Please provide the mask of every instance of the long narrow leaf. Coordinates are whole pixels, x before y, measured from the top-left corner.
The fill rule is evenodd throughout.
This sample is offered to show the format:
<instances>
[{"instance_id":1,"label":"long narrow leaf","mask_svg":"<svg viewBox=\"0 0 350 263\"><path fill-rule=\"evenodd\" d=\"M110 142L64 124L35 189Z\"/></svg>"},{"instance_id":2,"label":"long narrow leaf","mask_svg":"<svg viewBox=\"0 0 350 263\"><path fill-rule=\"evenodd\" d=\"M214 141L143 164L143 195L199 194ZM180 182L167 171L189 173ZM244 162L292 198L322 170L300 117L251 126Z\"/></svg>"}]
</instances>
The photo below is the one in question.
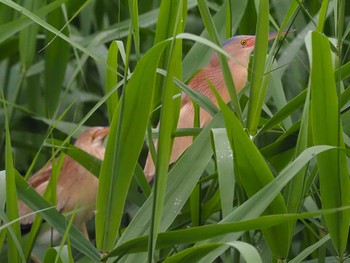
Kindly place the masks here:
<instances>
[{"instance_id":1,"label":"long narrow leaf","mask_svg":"<svg viewBox=\"0 0 350 263\"><path fill-rule=\"evenodd\" d=\"M150 49L139 62L130 80L125 88L124 95L123 115L120 117L120 112L122 100L120 100L114 115L107 144L105 158L102 164L100 175L100 180L97 198L96 231L97 245L99 249L104 251L109 250L114 246L118 236L118 232L125 202L132 175L138 159L142 146L148 120L151 109L151 104L156 73L156 69L158 61L167 42L165 42ZM137 115L137 121L134 119ZM118 136L121 139L117 140Z\"/></svg>"},{"instance_id":2,"label":"long narrow leaf","mask_svg":"<svg viewBox=\"0 0 350 263\"><path fill-rule=\"evenodd\" d=\"M9 220L15 220L18 216L18 202L16 188L15 175L16 171L15 171L12 153L11 139L10 137L9 122L6 107L4 103L5 121L6 142L5 149L5 159L6 181L6 210L7 216ZM21 239L19 222L16 222L11 226L13 235L13 237L9 231L7 232L8 248L8 257L9 261L14 262L20 262L20 259L25 260L23 252L21 248L17 247L18 243Z\"/></svg>"},{"instance_id":3,"label":"long narrow leaf","mask_svg":"<svg viewBox=\"0 0 350 263\"><path fill-rule=\"evenodd\" d=\"M212 135L213 145L218 174L219 183L220 189L220 197L222 213L223 217L225 217L232 211L233 207L235 182L234 174L232 149L230 148L230 144L227 138L226 130L222 129L212 129Z\"/></svg>"},{"instance_id":4,"label":"long narrow leaf","mask_svg":"<svg viewBox=\"0 0 350 263\"><path fill-rule=\"evenodd\" d=\"M46 39L47 43L48 42L55 38L49 45L45 50L45 75L46 107L47 112L46 113L48 117L52 117L55 113L58 105L63 84L66 68L69 60L70 50L70 45L63 39L59 37L55 39L56 35L47 30ZM59 29L64 26L65 22L61 8L51 12L48 17L48 23L53 26ZM67 27L60 33L66 35L68 32Z\"/></svg>"},{"instance_id":5,"label":"long narrow leaf","mask_svg":"<svg viewBox=\"0 0 350 263\"><path fill-rule=\"evenodd\" d=\"M5 24L0 25L0 43L1 43L15 34L19 31L24 29L28 26L33 23L28 17L21 17L21 18L14 20L11 21ZM42 7L37 10L36 9L33 13L39 16L40 17L44 16L57 8L63 3L67 1L68 0L56 0L47 5Z\"/></svg>"},{"instance_id":6,"label":"long narrow leaf","mask_svg":"<svg viewBox=\"0 0 350 263\"><path fill-rule=\"evenodd\" d=\"M260 153L254 144L247 135L238 119L233 112L229 110L228 106L224 104L218 93L213 87L212 90L216 96L224 116L227 134L229 140L233 151L237 174L235 175L243 186L249 197L253 195L266 185L273 180L273 176ZM273 254L281 258L287 258L289 247L289 239L290 235L289 230L289 225L285 223L270 229L262 230L266 240ZM265 214L282 214L287 212L285 203L281 194L279 194L266 210Z\"/></svg>"},{"instance_id":7,"label":"long narrow leaf","mask_svg":"<svg viewBox=\"0 0 350 263\"><path fill-rule=\"evenodd\" d=\"M333 67L329 42L329 40L319 32L312 32L312 54L311 77L311 111L313 138L315 145L323 144L337 146L344 149L344 143L342 133L342 127L339 118L339 108ZM350 201L350 194L349 189L350 185L345 153L339 150L328 152L317 157L317 163L319 170L320 190L323 208L329 208L340 207L348 205ZM326 224L335 248L341 257L345 249L347 243L350 213L346 210L335 214L325 216Z\"/></svg>"},{"instance_id":8,"label":"long narrow leaf","mask_svg":"<svg viewBox=\"0 0 350 263\"><path fill-rule=\"evenodd\" d=\"M260 119L261 109L265 95L265 91L262 87L265 68L266 56L268 43L269 21L269 0L264 0L259 2L259 7L256 34L255 50L252 69L253 75L252 75L249 105L247 125L248 133L251 135L255 135L259 120Z\"/></svg>"},{"instance_id":9,"label":"long narrow leaf","mask_svg":"<svg viewBox=\"0 0 350 263\"><path fill-rule=\"evenodd\" d=\"M118 58L119 50L118 41L113 41L110 46L108 52L107 63L110 67L106 69L106 92L108 92L114 87L118 84L118 73L112 70L111 69L117 70L118 64ZM114 113L118 103L118 92L116 91L112 94L111 94L107 101L107 105L108 115L110 123L112 122L113 113Z\"/></svg>"},{"instance_id":10,"label":"long narrow leaf","mask_svg":"<svg viewBox=\"0 0 350 263\"><path fill-rule=\"evenodd\" d=\"M241 110L235 85L232 75L233 73L230 69L228 63L226 59L222 54L218 54L222 71L227 88L228 91L237 115L240 121L243 122L242 112ZM202 18L210 36L213 40L216 45L220 45L219 37L215 27L213 21L206 3L206 1L202 0L198 0L198 6L200 10Z\"/></svg>"},{"instance_id":11,"label":"long narrow leaf","mask_svg":"<svg viewBox=\"0 0 350 263\"><path fill-rule=\"evenodd\" d=\"M182 41L176 41L175 36L183 31L185 18L183 12L186 9L187 1L179 1L176 0L168 2L163 2L161 10L165 11L166 10L170 11L172 7L176 10L171 20L167 18L159 23L167 23L171 25L170 32L173 32L173 38L166 62L168 71L164 84L163 97L162 101L163 105L161 113L160 132L158 147L158 151L156 163L156 169L154 189L153 209L152 218L148 258L149 262L153 262L153 255L162 217L165 194L166 190L167 174L171 153L172 135L176 128L176 120L178 119L173 117L178 115L180 104L180 99L173 101L173 97L178 91L173 82L173 77L181 78L182 70L181 62L182 52ZM172 61L174 58L177 62Z\"/></svg>"},{"instance_id":12,"label":"long narrow leaf","mask_svg":"<svg viewBox=\"0 0 350 263\"><path fill-rule=\"evenodd\" d=\"M241 254L244 259L246 263L262 263L262 260L256 248L250 244L239 241L232 241L234 242L220 243L212 243L191 248L183 251L171 257L163 262L169 263L176 262L184 262L182 261L194 262L203 257L208 253L213 250L220 246L231 247L237 249Z\"/></svg>"},{"instance_id":13,"label":"long narrow leaf","mask_svg":"<svg viewBox=\"0 0 350 263\"><path fill-rule=\"evenodd\" d=\"M245 230L250 230L262 227L267 228L284 222L316 216L322 214L331 214L341 210L340 208L299 214L278 215L262 216L256 219L268 205L288 182L313 158L317 155L324 152L335 149L334 147L326 146L316 146L306 150L280 174L281 175L262 189L255 195L234 211L217 225L212 225L183 230L160 233L158 241L157 247L162 248L181 243L189 243L210 238L210 242L227 242L230 240L234 240L232 236L227 233L232 232L239 232ZM135 234L135 238L119 245L106 257L121 255L128 252L133 253L140 251L145 251L147 248L147 236L139 237ZM259 200L264 200L265 208L255 209ZM226 231L226 236L214 239L213 237L224 235ZM342 209L349 209L349 206Z\"/></svg>"},{"instance_id":14,"label":"long narrow leaf","mask_svg":"<svg viewBox=\"0 0 350 263\"><path fill-rule=\"evenodd\" d=\"M159 231L165 231L171 224L179 213L186 202L204 170L213 153L210 144L210 129L222 125L223 121L219 113L213 119L211 123L206 126L203 130L196 138L193 143L177 162L168 175L167 189L161 226ZM117 244L118 245L122 244L133 238L147 234L151 214L152 194L141 208L138 213L129 225L121 237Z\"/></svg>"}]
</instances>

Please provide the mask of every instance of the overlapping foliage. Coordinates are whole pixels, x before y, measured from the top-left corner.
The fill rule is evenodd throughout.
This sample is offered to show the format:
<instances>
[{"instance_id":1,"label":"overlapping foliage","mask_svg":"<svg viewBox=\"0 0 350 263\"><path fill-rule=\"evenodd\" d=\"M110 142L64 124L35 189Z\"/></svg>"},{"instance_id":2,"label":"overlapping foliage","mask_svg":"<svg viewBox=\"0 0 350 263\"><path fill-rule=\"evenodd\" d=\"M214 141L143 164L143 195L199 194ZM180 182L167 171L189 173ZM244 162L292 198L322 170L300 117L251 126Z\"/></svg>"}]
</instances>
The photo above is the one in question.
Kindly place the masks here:
<instances>
[{"instance_id":1,"label":"overlapping foliage","mask_svg":"<svg viewBox=\"0 0 350 263\"><path fill-rule=\"evenodd\" d=\"M324 1L182 0L50 1L29 0L22 4L18 1L0 0L0 82L1 92L0 124L4 129L0 136L0 262L18 262L33 254L45 262L99 261L146 262L158 261L173 262L239 262L241 258L249 262L266 262L284 260L299 262L318 259L324 262L344 261L348 252L348 234L350 211L348 154L350 127L348 78L350 74L349 54L350 10L345 0ZM96 218L90 225L90 241L86 240L69 220L51 207L50 203L31 190L21 175L27 177L52 158L58 157L60 152L70 155L100 178ZM236 94L220 43L235 34L257 34L256 48L249 67L249 80L244 91ZM218 52L225 78L232 100L231 105L224 105L218 94L219 109L202 95L190 90L185 84L209 59L213 52ZM36 243L36 227L29 236L20 236L16 209L18 196L51 226L64 236L58 247ZM108 126L112 126L106 149L106 157L102 163L71 147L69 143L85 126ZM188 93L194 103L213 114L213 119L207 127L190 130L176 130L175 126L180 106L180 92ZM151 147L157 161L156 179L152 192L141 173L147 150L146 141L159 136L158 156ZM168 159L173 136L193 135L193 144L168 171ZM270 30L281 36L284 30L287 37L279 37L267 48L267 35ZM150 129L160 120L159 130Z\"/></svg>"}]
</instances>

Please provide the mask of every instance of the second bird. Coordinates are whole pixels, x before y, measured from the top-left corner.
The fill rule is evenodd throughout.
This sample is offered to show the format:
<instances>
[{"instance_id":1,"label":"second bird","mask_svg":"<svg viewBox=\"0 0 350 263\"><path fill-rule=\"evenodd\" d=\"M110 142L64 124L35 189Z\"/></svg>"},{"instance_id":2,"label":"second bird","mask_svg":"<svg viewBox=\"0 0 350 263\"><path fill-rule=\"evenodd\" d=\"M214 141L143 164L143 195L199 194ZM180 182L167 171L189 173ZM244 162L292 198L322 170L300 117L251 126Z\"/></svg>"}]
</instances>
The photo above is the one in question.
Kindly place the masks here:
<instances>
[{"instance_id":1,"label":"second bird","mask_svg":"<svg viewBox=\"0 0 350 263\"><path fill-rule=\"evenodd\" d=\"M90 172L78 163L68 156L65 155L57 183L56 206L57 210L64 212L73 212L77 207L81 210L75 215L74 222L87 239L88 237L86 223L92 216L94 211L98 186L98 179ZM103 161L105 150L104 141L109 132L109 127L93 127L88 129L78 137L74 145L97 158ZM50 162L30 178L27 182L41 195L43 195L48 185L52 171L52 165ZM33 222L35 216L31 215L21 219L21 224L22 228L28 228ZM31 212L31 209L19 200L19 215L24 216Z\"/></svg>"}]
</instances>

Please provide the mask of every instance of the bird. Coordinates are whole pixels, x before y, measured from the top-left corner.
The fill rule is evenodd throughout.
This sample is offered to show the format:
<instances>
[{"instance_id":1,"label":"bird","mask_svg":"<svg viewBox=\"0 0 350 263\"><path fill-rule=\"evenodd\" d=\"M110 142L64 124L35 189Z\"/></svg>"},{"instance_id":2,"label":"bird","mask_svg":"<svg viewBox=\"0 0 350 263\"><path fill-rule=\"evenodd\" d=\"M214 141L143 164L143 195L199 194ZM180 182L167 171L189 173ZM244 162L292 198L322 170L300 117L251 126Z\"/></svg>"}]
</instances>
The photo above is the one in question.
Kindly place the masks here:
<instances>
[{"instance_id":1,"label":"bird","mask_svg":"<svg viewBox=\"0 0 350 263\"><path fill-rule=\"evenodd\" d=\"M88 240L88 234L86 226L87 221L92 217L95 207L96 197L98 186L98 178L70 157L65 155L57 181L56 204L56 209L61 212L72 212L79 207L79 211L74 215L74 223ZM109 132L109 127L90 127L78 137L74 145L78 148L101 160L104 160L105 148L104 142ZM52 172L52 163L50 162L28 179L29 185L35 189L41 195L43 195L48 185ZM19 216L23 217L20 222L22 230L29 229L35 217L32 215L24 216L33 211L19 199L18 205L19 209Z\"/></svg>"},{"instance_id":2,"label":"bird","mask_svg":"<svg viewBox=\"0 0 350 263\"><path fill-rule=\"evenodd\" d=\"M228 59L228 64L233 77L233 79L237 93L241 91L247 82L248 74L248 66L251 53L254 49L256 37L252 35L237 35L223 42L222 47L233 59ZM206 96L218 107L218 103L214 94L209 86L209 82L215 87L225 103L228 103L231 99L225 83L221 68L219 58L215 52L211 57L208 64L195 75L189 82L189 87ZM177 128L193 128L194 116L194 110L193 105L189 96L182 93L181 104ZM169 165L175 162L192 143L192 136L174 137L173 147L171 155ZM149 151L148 153L144 168L144 173L148 181L152 183L155 172L155 166ZM210 114L200 107L200 127L204 127L212 118ZM275 33L269 33L269 40L273 39L278 35ZM155 148L157 145L157 138L154 141Z\"/></svg>"}]
</instances>

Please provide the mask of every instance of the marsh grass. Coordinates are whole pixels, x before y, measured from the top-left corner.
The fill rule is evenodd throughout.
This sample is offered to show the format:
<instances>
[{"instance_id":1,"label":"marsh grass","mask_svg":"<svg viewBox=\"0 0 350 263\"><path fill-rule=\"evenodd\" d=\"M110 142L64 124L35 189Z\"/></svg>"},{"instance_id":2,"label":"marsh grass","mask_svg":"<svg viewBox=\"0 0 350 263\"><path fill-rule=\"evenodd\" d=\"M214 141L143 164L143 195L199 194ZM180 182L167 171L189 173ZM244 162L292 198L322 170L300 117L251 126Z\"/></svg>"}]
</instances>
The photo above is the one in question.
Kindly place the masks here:
<instances>
[{"instance_id":1,"label":"marsh grass","mask_svg":"<svg viewBox=\"0 0 350 263\"><path fill-rule=\"evenodd\" d=\"M23 5L9 0L0 0L0 76L1 94L0 123L4 131L0 135L0 262L20 262L34 253L44 262L96 262L100 260L127 262L240 262L240 258L248 262L344 262L347 256L350 200L348 156L350 127L348 78L350 74L349 51L350 14L345 0L329 1L246 0L240 1L160 0L78 1L55 0L50 2L30 0ZM48 161L61 156L68 154L100 178L95 221L91 221L90 240L86 240L69 219L55 210L50 203L28 187L25 179ZM220 43L233 34L257 34L257 43L249 68L249 80L244 90L237 95ZM218 109L205 97L189 89L186 83L208 61L214 49L220 56L221 65L232 100L231 106L220 102ZM26 236L20 236L16 199L21 197L43 220L64 236L59 244L42 246L36 240L37 226ZM108 126L112 126L106 147L106 156L103 163L74 148L71 142L85 126ZM212 114L213 120L204 129L176 130L175 126L180 106L180 92L186 92L195 103ZM158 166L152 193L143 176L142 167L147 153L146 142L151 143L154 136L159 138L157 152L150 146ZM168 171L168 158L173 136L184 135L194 136L193 144ZM267 33L273 31L280 35L290 30L285 38L278 37L268 48ZM160 119L159 131L151 127Z\"/></svg>"}]
</instances>

